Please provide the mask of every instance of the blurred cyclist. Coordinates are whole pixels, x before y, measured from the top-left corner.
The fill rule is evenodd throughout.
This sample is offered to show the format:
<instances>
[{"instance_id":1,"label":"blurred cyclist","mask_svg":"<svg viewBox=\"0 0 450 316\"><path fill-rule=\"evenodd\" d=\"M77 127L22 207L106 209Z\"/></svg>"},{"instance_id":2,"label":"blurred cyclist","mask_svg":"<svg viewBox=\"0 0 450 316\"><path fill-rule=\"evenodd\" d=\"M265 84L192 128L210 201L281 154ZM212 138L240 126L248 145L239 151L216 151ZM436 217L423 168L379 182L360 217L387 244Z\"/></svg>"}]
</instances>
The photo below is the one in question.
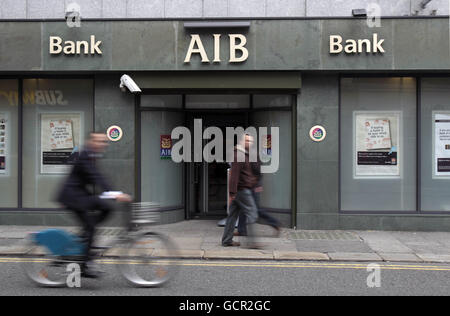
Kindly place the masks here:
<instances>
[{"instance_id":1,"label":"blurred cyclist","mask_svg":"<svg viewBox=\"0 0 450 316\"><path fill-rule=\"evenodd\" d=\"M91 250L96 226L105 219L111 211L111 206L104 200L94 193L94 186L98 186L104 191L111 191L111 187L96 166L95 162L97 158L101 157L108 145L108 140L106 135L101 133L91 133L85 147L74 164L71 172L63 186L57 200L70 210L74 212L81 222L83 227L83 237L86 241L86 246L81 269L83 277L97 278L100 274L91 267ZM131 197L126 194L116 196L116 200L122 202L131 202Z\"/></svg>"}]
</instances>

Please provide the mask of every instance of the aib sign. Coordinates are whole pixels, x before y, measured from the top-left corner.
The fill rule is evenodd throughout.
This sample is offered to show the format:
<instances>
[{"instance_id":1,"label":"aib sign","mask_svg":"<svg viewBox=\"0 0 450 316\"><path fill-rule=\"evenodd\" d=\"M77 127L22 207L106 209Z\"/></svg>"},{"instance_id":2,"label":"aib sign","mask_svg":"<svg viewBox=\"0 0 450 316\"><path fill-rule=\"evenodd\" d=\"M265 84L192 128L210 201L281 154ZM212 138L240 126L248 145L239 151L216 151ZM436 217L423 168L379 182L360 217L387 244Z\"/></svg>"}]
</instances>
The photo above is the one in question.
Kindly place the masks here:
<instances>
[{"instance_id":1,"label":"aib sign","mask_svg":"<svg viewBox=\"0 0 450 316\"><path fill-rule=\"evenodd\" d=\"M163 159L171 159L172 143L171 135L160 135L160 158Z\"/></svg>"},{"instance_id":2,"label":"aib sign","mask_svg":"<svg viewBox=\"0 0 450 316\"><path fill-rule=\"evenodd\" d=\"M263 146L262 144L263 149L263 153L268 156L271 156L272 152L272 146L271 135L265 135L263 138Z\"/></svg>"},{"instance_id":3,"label":"aib sign","mask_svg":"<svg viewBox=\"0 0 450 316\"><path fill-rule=\"evenodd\" d=\"M123 136L123 132L121 128L118 126L112 126L108 128L107 132L107 136L110 141L115 142L119 141L122 137Z\"/></svg>"},{"instance_id":4,"label":"aib sign","mask_svg":"<svg viewBox=\"0 0 450 316\"><path fill-rule=\"evenodd\" d=\"M229 34L229 63L241 63L247 60L249 56L249 51L245 46L247 43L247 39L245 35L241 34ZM204 46L201 38L199 34L191 34L191 39L185 59L183 63L190 63L193 54L198 54L201 58L202 63L210 63L211 56L208 56L207 52ZM212 63L220 63L221 61L220 51L221 41L221 34L213 34L214 47Z\"/></svg>"},{"instance_id":5,"label":"aib sign","mask_svg":"<svg viewBox=\"0 0 450 316\"><path fill-rule=\"evenodd\" d=\"M324 140L326 136L326 132L325 128L319 125L315 125L317 126L313 126L310 130L309 135L311 139L312 140L316 142L320 142Z\"/></svg>"}]
</instances>

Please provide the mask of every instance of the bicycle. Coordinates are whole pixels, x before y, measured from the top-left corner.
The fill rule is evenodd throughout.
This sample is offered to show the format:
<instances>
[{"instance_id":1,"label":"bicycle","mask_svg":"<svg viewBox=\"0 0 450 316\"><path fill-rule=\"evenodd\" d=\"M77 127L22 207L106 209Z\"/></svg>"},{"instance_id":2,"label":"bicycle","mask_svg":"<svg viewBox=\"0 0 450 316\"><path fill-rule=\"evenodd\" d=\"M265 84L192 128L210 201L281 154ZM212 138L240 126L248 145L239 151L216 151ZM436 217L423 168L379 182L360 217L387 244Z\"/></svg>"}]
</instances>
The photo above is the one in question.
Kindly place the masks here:
<instances>
[{"instance_id":1,"label":"bicycle","mask_svg":"<svg viewBox=\"0 0 450 316\"><path fill-rule=\"evenodd\" d=\"M104 263L117 264L120 272L124 278L134 286L143 287L160 287L170 280L176 272L176 267L170 259L177 258L177 249L173 242L165 235L142 228L159 222L160 216L157 204L149 202L141 202L139 203L131 203L131 212L125 212L124 227L116 231L112 240L102 247L93 247L94 259ZM84 244L79 236L61 229L48 229L35 233L31 233L27 238L26 250L23 255L23 265L28 277L40 286L49 287L66 287L69 275L68 268L70 264L75 263L80 264L84 248Z\"/></svg>"}]
</instances>

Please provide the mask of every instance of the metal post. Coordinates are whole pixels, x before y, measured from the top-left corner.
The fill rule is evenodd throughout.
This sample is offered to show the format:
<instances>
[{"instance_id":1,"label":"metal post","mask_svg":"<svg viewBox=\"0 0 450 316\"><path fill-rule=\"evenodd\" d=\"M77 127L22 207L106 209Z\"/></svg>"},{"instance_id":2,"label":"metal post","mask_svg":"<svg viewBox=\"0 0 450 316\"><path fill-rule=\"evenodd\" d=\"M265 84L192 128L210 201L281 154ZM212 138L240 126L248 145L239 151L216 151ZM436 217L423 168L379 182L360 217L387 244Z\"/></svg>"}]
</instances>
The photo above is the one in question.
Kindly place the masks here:
<instances>
[{"instance_id":1,"label":"metal post","mask_svg":"<svg viewBox=\"0 0 450 316\"><path fill-rule=\"evenodd\" d=\"M227 168L227 199L226 203L227 207L227 215L229 215L230 203L229 204L230 199L229 184L230 178L231 168ZM227 218L220 220L217 225L220 226L225 226ZM236 222L236 228L237 226L238 222L237 224Z\"/></svg>"},{"instance_id":2,"label":"metal post","mask_svg":"<svg viewBox=\"0 0 450 316\"><path fill-rule=\"evenodd\" d=\"M227 213L229 216L229 211L230 205L229 203L230 199L229 184L230 178L230 174L231 168L227 168Z\"/></svg>"}]
</instances>

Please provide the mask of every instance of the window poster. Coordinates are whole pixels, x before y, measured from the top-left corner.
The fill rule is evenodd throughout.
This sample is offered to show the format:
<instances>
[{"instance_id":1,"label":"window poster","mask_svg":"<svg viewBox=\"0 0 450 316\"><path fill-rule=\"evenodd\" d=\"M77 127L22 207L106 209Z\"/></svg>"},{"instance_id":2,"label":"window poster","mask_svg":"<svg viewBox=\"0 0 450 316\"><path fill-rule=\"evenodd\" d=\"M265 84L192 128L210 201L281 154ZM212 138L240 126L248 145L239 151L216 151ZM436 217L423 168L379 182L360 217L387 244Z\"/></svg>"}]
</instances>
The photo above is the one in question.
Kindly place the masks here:
<instances>
[{"instance_id":1,"label":"window poster","mask_svg":"<svg viewBox=\"0 0 450 316\"><path fill-rule=\"evenodd\" d=\"M78 156L78 152L80 147L81 133L81 126L82 122L80 113L46 113L41 115L40 119L41 129L41 174L64 174L70 172L70 166Z\"/></svg>"},{"instance_id":2,"label":"window poster","mask_svg":"<svg viewBox=\"0 0 450 316\"><path fill-rule=\"evenodd\" d=\"M263 146L262 144L263 150L263 154L267 156L271 156L272 152L272 143L271 136L270 134L268 135L263 136Z\"/></svg>"},{"instance_id":3,"label":"window poster","mask_svg":"<svg viewBox=\"0 0 450 316\"><path fill-rule=\"evenodd\" d=\"M400 116L400 112L354 112L355 133L354 152L354 173L355 177L400 177L400 157L399 153L400 143L399 144L400 136L399 132Z\"/></svg>"},{"instance_id":4,"label":"window poster","mask_svg":"<svg viewBox=\"0 0 450 316\"><path fill-rule=\"evenodd\" d=\"M171 159L171 153L173 144L172 143L171 135L160 135L160 159Z\"/></svg>"},{"instance_id":5,"label":"window poster","mask_svg":"<svg viewBox=\"0 0 450 316\"><path fill-rule=\"evenodd\" d=\"M0 112L0 175L4 175L7 174L8 162L8 136L9 138L8 131L8 114L4 112Z\"/></svg>"},{"instance_id":6,"label":"window poster","mask_svg":"<svg viewBox=\"0 0 450 316\"><path fill-rule=\"evenodd\" d=\"M434 176L440 177L445 176L450 177L450 112L433 112L434 128Z\"/></svg>"}]
</instances>

